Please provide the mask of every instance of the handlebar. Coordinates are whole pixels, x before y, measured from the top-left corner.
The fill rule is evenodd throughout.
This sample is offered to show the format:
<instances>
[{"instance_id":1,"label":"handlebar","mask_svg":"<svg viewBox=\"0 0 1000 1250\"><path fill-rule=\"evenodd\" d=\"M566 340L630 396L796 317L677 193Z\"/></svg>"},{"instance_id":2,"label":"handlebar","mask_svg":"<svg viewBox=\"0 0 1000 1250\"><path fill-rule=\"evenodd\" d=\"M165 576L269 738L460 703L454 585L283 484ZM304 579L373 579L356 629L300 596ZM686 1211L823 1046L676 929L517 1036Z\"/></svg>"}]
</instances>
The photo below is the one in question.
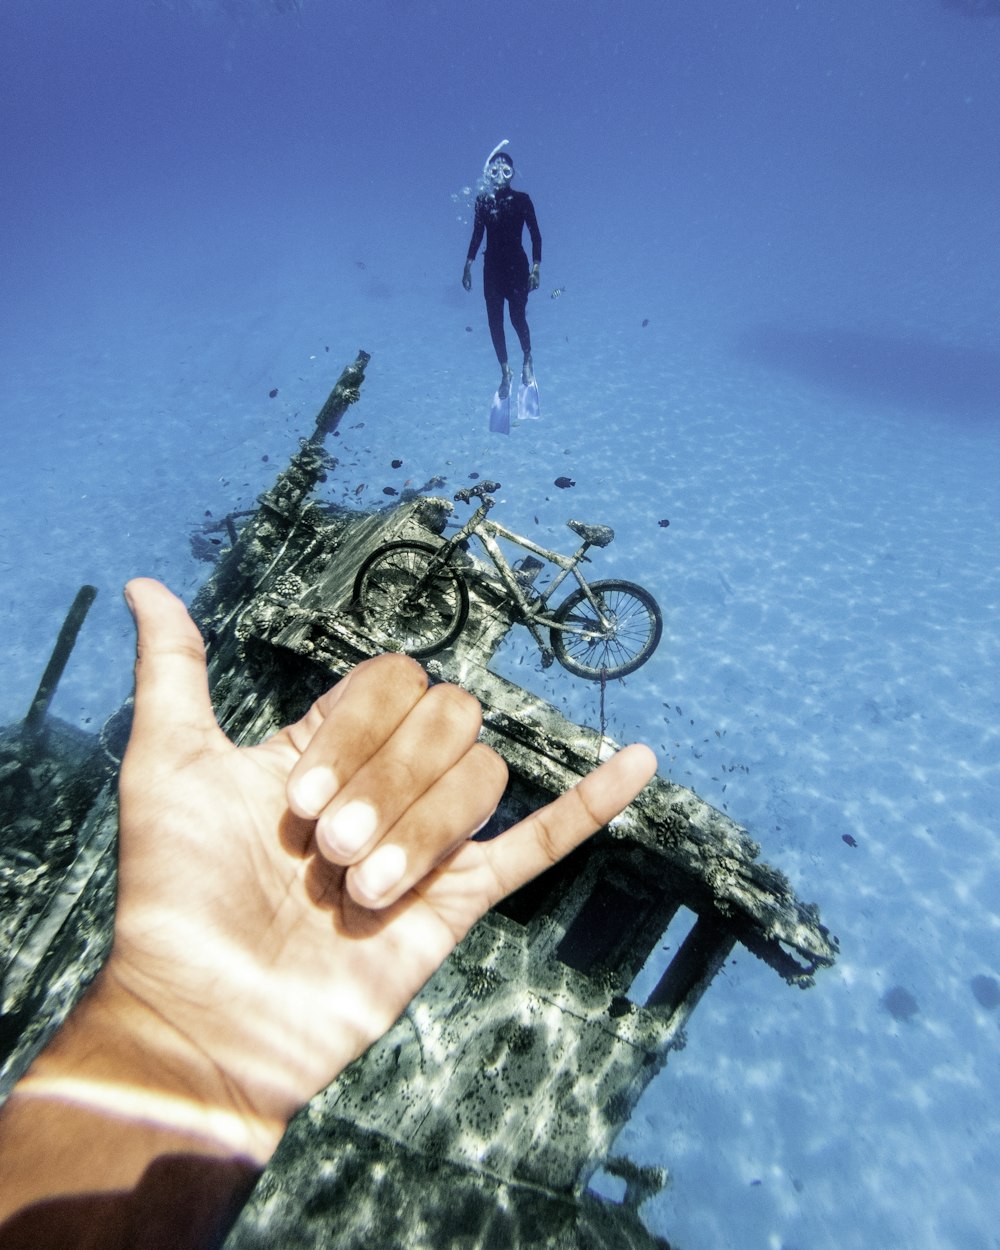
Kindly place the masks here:
<instances>
[{"instance_id":1,"label":"handlebar","mask_svg":"<svg viewBox=\"0 0 1000 1250\"><path fill-rule=\"evenodd\" d=\"M472 498L477 497L486 502L488 497L501 489L501 484L491 480L487 480L478 483L471 487L461 489L453 496L456 502L469 503Z\"/></svg>"}]
</instances>

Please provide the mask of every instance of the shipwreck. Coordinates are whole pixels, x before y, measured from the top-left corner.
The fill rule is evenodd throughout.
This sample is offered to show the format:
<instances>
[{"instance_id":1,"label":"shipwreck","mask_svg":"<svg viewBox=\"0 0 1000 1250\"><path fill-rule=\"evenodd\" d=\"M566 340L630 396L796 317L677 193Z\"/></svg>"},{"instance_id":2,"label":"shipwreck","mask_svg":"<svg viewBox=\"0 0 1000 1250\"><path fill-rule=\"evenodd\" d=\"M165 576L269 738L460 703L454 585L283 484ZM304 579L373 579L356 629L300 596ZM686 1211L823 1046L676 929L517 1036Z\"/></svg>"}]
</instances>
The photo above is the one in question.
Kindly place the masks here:
<instances>
[{"instance_id":1,"label":"shipwreck","mask_svg":"<svg viewBox=\"0 0 1000 1250\"><path fill-rule=\"evenodd\" d=\"M313 1101L293 1123L225 1244L233 1250L280 1247L574 1250L668 1246L644 1227L638 1209L667 1179L665 1171L613 1157L614 1142L645 1088L684 1042L684 1025L735 945L743 945L790 986L805 987L837 957L837 941L738 825L682 786L659 776L611 826L481 920L387 1034ZM441 547L452 501L422 494L369 514L322 503L317 488L337 467L325 446L360 390L368 357L363 351L341 374L308 437L252 513L226 520L226 545L192 609L207 640L213 697L221 725L235 742L254 743L296 716L327 686L386 645L367 628L355 594L359 570L385 543ZM115 778L130 719L127 704L93 736L52 718L47 708L93 592L84 587L68 619L25 721L0 732L0 886L3 908L0 955L0 1093L5 1094L69 1010L106 956L113 922L117 819ZM457 635L422 661L433 679L460 683L484 705L483 739L507 761L511 781L486 837L568 788L613 748L601 730L571 723L553 707L488 669L496 647L517 621L517 606L493 568L466 552L462 559L469 600ZM648 965L675 917L691 913L690 929L651 979ZM620 1177L625 1195L616 1203L587 1189L598 1170Z\"/></svg>"}]
</instances>

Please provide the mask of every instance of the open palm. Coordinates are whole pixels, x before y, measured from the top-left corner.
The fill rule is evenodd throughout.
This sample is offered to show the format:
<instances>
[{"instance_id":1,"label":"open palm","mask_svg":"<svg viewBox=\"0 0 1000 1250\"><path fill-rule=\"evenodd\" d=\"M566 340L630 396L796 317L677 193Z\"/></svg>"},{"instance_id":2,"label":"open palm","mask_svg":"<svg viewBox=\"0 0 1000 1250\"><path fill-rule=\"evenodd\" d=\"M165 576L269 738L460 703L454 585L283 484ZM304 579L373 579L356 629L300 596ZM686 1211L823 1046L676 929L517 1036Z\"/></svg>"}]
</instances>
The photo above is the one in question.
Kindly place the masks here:
<instances>
[{"instance_id":1,"label":"open palm","mask_svg":"<svg viewBox=\"0 0 1000 1250\"><path fill-rule=\"evenodd\" d=\"M417 663L394 654L367 661L315 702L304 718L257 747L235 748L221 732L211 709L201 637L180 601L155 581L137 580L127 590L139 631L135 721L122 772L119 896L114 949L106 972L216 1066L239 1104L266 1118L284 1121L384 1032L471 926L493 903L561 858L630 802L656 769L647 747L628 747L559 799L489 843L469 840L495 809L507 781L500 757L477 741L481 715L475 699L452 686L431 687Z\"/></svg>"}]
</instances>

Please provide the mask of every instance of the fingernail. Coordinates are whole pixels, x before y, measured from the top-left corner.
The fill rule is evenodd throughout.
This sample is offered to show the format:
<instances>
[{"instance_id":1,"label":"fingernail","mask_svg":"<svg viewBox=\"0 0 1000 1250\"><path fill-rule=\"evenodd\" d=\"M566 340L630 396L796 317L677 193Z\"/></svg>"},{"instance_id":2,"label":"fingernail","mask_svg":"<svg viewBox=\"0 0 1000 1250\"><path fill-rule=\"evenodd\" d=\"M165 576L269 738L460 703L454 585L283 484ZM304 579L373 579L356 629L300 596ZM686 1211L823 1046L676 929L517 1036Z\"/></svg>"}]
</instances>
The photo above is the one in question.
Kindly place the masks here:
<instances>
[{"instance_id":1,"label":"fingernail","mask_svg":"<svg viewBox=\"0 0 1000 1250\"><path fill-rule=\"evenodd\" d=\"M324 821L318 829L318 834L327 847L339 857L348 857L357 853L370 839L376 830L378 822L376 810L367 802L356 800L346 803L329 821Z\"/></svg>"},{"instance_id":2,"label":"fingernail","mask_svg":"<svg viewBox=\"0 0 1000 1250\"><path fill-rule=\"evenodd\" d=\"M337 782L332 770L324 766L315 766L307 771L296 783L294 793L296 803L303 814L316 817L337 792Z\"/></svg>"},{"instance_id":3,"label":"fingernail","mask_svg":"<svg viewBox=\"0 0 1000 1250\"><path fill-rule=\"evenodd\" d=\"M394 845L388 845L377 848L354 873L354 884L358 892L373 902L377 901L398 885L405 873L407 865L406 855L401 847Z\"/></svg>"}]
</instances>

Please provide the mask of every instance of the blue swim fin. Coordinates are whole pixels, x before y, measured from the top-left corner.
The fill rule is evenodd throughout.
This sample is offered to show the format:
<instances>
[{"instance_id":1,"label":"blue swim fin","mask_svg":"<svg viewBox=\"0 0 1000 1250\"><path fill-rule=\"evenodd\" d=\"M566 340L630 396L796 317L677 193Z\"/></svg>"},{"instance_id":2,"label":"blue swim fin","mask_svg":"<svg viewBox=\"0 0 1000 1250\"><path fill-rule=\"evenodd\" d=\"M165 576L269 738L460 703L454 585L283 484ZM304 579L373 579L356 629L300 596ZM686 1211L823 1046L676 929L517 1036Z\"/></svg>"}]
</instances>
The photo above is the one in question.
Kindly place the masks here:
<instances>
[{"instance_id":1,"label":"blue swim fin","mask_svg":"<svg viewBox=\"0 0 1000 1250\"><path fill-rule=\"evenodd\" d=\"M502 398L498 390L493 399L490 412L490 421L489 425L490 431L509 435L510 429L510 410L511 402L509 393Z\"/></svg>"},{"instance_id":2,"label":"blue swim fin","mask_svg":"<svg viewBox=\"0 0 1000 1250\"><path fill-rule=\"evenodd\" d=\"M533 378L528 384L521 383L518 390L517 413L519 420L534 420L540 418L539 396L537 384Z\"/></svg>"}]
</instances>

